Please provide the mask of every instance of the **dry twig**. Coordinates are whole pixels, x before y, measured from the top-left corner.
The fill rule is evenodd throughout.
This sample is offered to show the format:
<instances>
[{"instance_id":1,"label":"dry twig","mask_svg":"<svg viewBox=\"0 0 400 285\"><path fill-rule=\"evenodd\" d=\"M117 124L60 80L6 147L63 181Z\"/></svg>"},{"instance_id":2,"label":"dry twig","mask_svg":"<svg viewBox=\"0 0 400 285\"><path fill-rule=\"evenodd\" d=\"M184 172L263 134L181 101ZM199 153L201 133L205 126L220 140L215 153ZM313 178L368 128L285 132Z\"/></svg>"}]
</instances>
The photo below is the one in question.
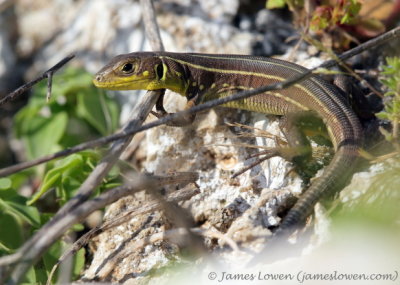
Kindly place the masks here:
<instances>
[{"instance_id":1,"label":"dry twig","mask_svg":"<svg viewBox=\"0 0 400 285\"><path fill-rule=\"evenodd\" d=\"M0 99L0 106L4 104L9 101L11 101L30 89L36 84L44 79L48 79L47 89L48 87L47 96L48 100L51 96L52 78L54 73L56 72L67 63L76 56L74 55L69 55L60 61L37 78L21 86L12 92L7 95L3 98Z\"/></svg>"}]
</instances>

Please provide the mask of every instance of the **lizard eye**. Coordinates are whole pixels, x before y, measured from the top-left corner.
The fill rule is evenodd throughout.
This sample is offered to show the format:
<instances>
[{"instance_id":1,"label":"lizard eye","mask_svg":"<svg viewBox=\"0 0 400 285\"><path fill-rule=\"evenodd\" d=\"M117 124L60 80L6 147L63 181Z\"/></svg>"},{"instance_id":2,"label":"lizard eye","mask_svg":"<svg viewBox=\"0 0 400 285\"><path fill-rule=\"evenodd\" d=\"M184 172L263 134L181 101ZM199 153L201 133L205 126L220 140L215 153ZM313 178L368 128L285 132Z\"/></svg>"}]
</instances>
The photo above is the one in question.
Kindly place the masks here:
<instances>
[{"instance_id":1,"label":"lizard eye","mask_svg":"<svg viewBox=\"0 0 400 285\"><path fill-rule=\"evenodd\" d=\"M127 73L132 73L134 70L134 65L131 63L125 63L122 67L121 71L124 73L129 74Z\"/></svg>"}]
</instances>

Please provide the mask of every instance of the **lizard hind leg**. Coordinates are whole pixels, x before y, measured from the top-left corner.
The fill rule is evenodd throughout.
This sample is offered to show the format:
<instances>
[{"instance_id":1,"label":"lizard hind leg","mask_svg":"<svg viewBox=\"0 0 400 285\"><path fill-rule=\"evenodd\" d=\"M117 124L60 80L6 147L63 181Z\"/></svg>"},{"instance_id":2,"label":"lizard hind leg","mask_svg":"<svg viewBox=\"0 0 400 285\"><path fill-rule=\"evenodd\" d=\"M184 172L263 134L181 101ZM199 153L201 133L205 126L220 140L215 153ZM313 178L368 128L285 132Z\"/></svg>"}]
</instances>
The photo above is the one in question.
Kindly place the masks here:
<instances>
[{"instance_id":1,"label":"lizard hind leg","mask_svg":"<svg viewBox=\"0 0 400 285\"><path fill-rule=\"evenodd\" d=\"M320 144L330 144L326 130L326 129L322 121L313 114L309 112L295 112L281 117L279 124L282 132L286 140L275 138L276 146L258 152L246 158L248 159L258 157L256 161L248 165L234 174L233 174L232 178L236 177L256 166L266 160L273 157L279 156L291 162L295 165L286 175L293 171L297 172L303 179L307 183L310 178L315 175L316 171L323 166L315 160L313 156L313 151L308 136L312 136L315 141Z\"/></svg>"},{"instance_id":2,"label":"lizard hind leg","mask_svg":"<svg viewBox=\"0 0 400 285\"><path fill-rule=\"evenodd\" d=\"M304 112L300 112L298 113L291 113L281 117L279 124L280 128L284 135L287 141L288 147L282 148L280 152L280 156L286 159L291 161L297 165L302 165L303 163L308 161L311 156L312 152L311 145L302 128L305 116Z\"/></svg>"},{"instance_id":3,"label":"lizard hind leg","mask_svg":"<svg viewBox=\"0 0 400 285\"><path fill-rule=\"evenodd\" d=\"M323 156L316 152L320 150L320 147L313 149L311 145L310 137L319 145L332 146L326 127L322 120L313 113L311 112L303 111L301 112L294 112L281 117L280 122L280 127L286 139L288 146L280 151L280 156L292 162L296 171L303 179L307 183L324 164L319 161Z\"/></svg>"}]
</instances>

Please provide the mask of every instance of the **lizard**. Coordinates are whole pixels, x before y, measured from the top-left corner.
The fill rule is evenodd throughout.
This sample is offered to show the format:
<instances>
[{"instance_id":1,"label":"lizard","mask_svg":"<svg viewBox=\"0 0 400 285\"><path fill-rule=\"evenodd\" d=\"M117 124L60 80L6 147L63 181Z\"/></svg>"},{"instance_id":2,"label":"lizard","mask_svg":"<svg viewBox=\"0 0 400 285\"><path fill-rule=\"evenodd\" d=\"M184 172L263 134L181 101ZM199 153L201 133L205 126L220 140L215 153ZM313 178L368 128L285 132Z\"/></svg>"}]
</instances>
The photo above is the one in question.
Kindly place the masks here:
<instances>
[{"instance_id":1,"label":"lizard","mask_svg":"<svg viewBox=\"0 0 400 285\"><path fill-rule=\"evenodd\" d=\"M283 218L276 232L287 233L297 227L311 215L315 205L323 196L337 192L353 174L363 140L362 129L359 119L348 103L343 91L314 74L312 76L285 89L258 94L248 98L230 102L222 106L281 116L280 126L290 148L277 147L271 151L270 156L278 155L296 162L311 155L311 148L303 122L310 118L316 118L324 124L335 151L332 161L324 169L322 176L313 180L294 205ZM308 70L304 67L287 61L272 58L244 55L187 53L159 52L135 52L116 56L95 75L93 82L96 87L112 90L153 90L168 89L187 97L186 109L206 101L228 96L242 90L249 90L283 81ZM195 113L173 121L171 125L182 126L194 121ZM161 95L157 105L158 117L167 114L162 104L163 97Z\"/></svg>"}]
</instances>

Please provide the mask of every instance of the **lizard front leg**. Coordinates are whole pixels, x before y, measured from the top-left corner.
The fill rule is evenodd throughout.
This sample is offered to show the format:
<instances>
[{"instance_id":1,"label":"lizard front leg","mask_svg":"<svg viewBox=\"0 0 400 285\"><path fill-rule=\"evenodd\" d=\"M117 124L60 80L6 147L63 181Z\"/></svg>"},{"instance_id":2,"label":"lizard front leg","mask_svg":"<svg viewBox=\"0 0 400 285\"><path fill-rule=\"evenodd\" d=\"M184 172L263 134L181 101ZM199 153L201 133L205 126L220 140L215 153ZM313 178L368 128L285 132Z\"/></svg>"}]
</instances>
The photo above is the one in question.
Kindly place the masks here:
<instances>
[{"instance_id":1,"label":"lizard front leg","mask_svg":"<svg viewBox=\"0 0 400 285\"><path fill-rule=\"evenodd\" d=\"M168 126L180 127L185 126L192 124L195 119L196 115L197 114L184 114L180 116L179 117L172 120L167 123ZM174 113L168 113L165 109L163 104L164 94L162 94L158 99L156 103L156 108L157 112L151 111L152 114L158 118L161 118ZM198 95L197 95L192 98L188 100L184 110L187 110L194 106L198 103Z\"/></svg>"}]
</instances>

